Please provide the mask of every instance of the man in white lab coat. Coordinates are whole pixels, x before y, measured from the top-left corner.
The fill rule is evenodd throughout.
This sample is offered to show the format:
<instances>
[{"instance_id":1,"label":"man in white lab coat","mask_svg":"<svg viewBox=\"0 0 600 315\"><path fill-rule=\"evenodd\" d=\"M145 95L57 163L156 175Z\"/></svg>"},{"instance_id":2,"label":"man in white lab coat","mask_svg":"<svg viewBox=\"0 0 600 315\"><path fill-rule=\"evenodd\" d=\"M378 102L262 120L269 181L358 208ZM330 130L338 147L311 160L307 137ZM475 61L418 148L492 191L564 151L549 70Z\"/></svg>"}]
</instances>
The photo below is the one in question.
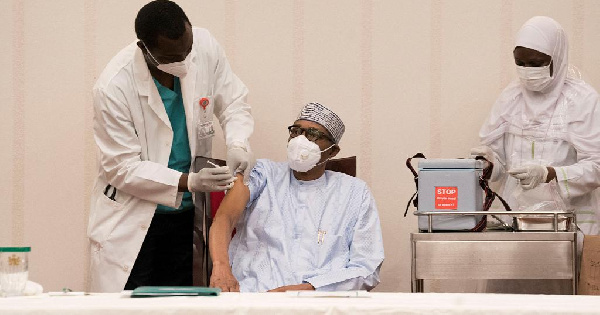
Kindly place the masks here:
<instances>
[{"instance_id":1,"label":"man in white lab coat","mask_svg":"<svg viewBox=\"0 0 600 315\"><path fill-rule=\"evenodd\" d=\"M94 87L94 135L98 150L99 173L92 193L88 233L91 251L91 292L116 292L144 285L192 285L192 248L194 217L192 193L225 190L232 186L235 172L248 173L254 164L248 141L254 125L249 106L246 102L247 88L232 71L221 47L207 30L193 27L182 9L172 1L158 0L147 4L138 13L135 23L137 40L118 53L105 68ZM228 150L226 167L204 169L196 173L190 171L194 156L211 156L214 114L223 129Z\"/></svg>"}]
</instances>

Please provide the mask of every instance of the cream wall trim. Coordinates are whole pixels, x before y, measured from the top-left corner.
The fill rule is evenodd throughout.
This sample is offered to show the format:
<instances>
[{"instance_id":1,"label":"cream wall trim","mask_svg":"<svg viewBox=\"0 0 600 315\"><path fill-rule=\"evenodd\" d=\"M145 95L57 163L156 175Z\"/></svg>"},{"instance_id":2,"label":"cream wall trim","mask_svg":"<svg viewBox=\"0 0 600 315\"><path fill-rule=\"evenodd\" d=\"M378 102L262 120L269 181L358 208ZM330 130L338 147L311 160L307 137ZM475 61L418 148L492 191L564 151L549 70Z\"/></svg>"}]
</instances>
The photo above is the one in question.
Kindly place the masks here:
<instances>
[{"instance_id":1,"label":"cream wall trim","mask_svg":"<svg viewBox=\"0 0 600 315\"><path fill-rule=\"evenodd\" d=\"M575 60L584 60L584 52L583 48L584 44L584 36L585 14L585 1L578 0L572 0L573 6L573 31L571 36L569 37L570 41L570 57Z\"/></svg>"},{"instance_id":2,"label":"cream wall trim","mask_svg":"<svg viewBox=\"0 0 600 315\"><path fill-rule=\"evenodd\" d=\"M20 0L12 0L13 26L13 39L12 43L13 57L12 77L13 107L13 140L12 151L13 149L12 173L13 193L12 206L10 210L12 214L12 237L11 244L24 245L25 211L25 147L26 143L25 124L26 107L25 100L26 95L24 74L23 69L26 66L25 61L25 38L24 3Z\"/></svg>"},{"instance_id":3,"label":"cream wall trim","mask_svg":"<svg viewBox=\"0 0 600 315\"><path fill-rule=\"evenodd\" d=\"M304 23L305 19L304 14L304 0L293 0L293 14L292 31L293 39L292 54L293 58L292 69L292 95L290 104L292 113L296 112L299 113L304 104L308 102L316 101L318 100L305 99L304 92L305 66L304 62L305 50L304 40L305 32Z\"/></svg>"},{"instance_id":4,"label":"cream wall trim","mask_svg":"<svg viewBox=\"0 0 600 315\"><path fill-rule=\"evenodd\" d=\"M500 37L501 39L497 48L500 51L506 47L511 47L514 43L514 38L516 30L513 29L513 16L512 12L513 8L513 0L507 0L501 2L500 11L501 30ZM514 71L509 67L501 67L500 72L500 79L497 87L499 91L503 90L514 78ZM499 65L508 65L515 62L510 51L505 51L507 52L498 54L499 56Z\"/></svg>"},{"instance_id":5,"label":"cream wall trim","mask_svg":"<svg viewBox=\"0 0 600 315\"><path fill-rule=\"evenodd\" d=\"M429 127L430 131L429 148L429 153L425 156L433 157L437 157L441 156L441 132L442 124L441 119L442 111L442 62L443 58L442 35L443 11L442 2L438 0L433 0L431 3L431 17L430 15L431 31L430 38L431 44L430 49L431 49L429 62L430 68L430 94L429 107L430 123Z\"/></svg>"},{"instance_id":6,"label":"cream wall trim","mask_svg":"<svg viewBox=\"0 0 600 315\"><path fill-rule=\"evenodd\" d=\"M225 40L224 45L226 48L226 53L228 58L232 64L231 66L235 68L235 65L237 48L236 35L237 22L238 0L225 0L224 20L225 34Z\"/></svg>"},{"instance_id":7,"label":"cream wall trim","mask_svg":"<svg viewBox=\"0 0 600 315\"><path fill-rule=\"evenodd\" d=\"M84 198L84 213L82 225L87 229L90 207L91 189L87 189L93 186L96 167L96 147L93 135L93 122L92 89L97 77L97 72L96 53L98 49L97 40L97 8L95 0L85 0L84 5L84 79L86 90L84 93L86 102L85 104L84 131L84 150L83 155L84 163L83 176ZM90 266L88 262L90 258L90 252L85 241L82 256L84 259L84 287L89 289L89 282Z\"/></svg>"},{"instance_id":8,"label":"cream wall trim","mask_svg":"<svg viewBox=\"0 0 600 315\"><path fill-rule=\"evenodd\" d=\"M359 171L358 175L370 185L372 181L371 170L372 172L372 139L373 135L372 131L373 117L373 75L372 50L373 40L372 36L373 28L373 0L361 1L361 23L360 42L361 64L360 70L361 72L361 99L360 106L357 110L361 113L360 118L360 127L361 131L360 136L360 153L357 158Z\"/></svg>"}]
</instances>

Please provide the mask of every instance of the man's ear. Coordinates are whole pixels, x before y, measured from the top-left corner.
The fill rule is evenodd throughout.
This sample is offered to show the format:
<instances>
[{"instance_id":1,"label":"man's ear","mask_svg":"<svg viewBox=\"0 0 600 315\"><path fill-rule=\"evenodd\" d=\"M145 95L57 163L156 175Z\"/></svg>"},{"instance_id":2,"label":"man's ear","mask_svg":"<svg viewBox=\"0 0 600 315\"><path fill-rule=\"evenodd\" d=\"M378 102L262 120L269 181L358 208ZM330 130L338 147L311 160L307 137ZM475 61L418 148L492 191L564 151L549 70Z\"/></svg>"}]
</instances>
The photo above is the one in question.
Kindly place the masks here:
<instances>
[{"instance_id":1,"label":"man's ear","mask_svg":"<svg viewBox=\"0 0 600 315\"><path fill-rule=\"evenodd\" d=\"M334 145L331 150L330 158L332 158L336 156L339 152L340 151L340 147L338 145Z\"/></svg>"}]
</instances>

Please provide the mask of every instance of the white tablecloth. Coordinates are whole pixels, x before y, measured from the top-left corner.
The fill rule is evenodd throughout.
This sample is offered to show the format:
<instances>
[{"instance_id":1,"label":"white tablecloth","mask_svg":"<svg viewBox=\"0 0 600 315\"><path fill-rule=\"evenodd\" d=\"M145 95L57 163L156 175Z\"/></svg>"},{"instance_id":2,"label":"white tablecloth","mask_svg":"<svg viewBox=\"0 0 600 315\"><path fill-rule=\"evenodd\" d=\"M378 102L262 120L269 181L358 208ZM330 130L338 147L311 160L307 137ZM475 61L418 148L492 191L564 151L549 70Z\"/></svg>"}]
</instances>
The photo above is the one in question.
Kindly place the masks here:
<instances>
[{"instance_id":1,"label":"white tablecloth","mask_svg":"<svg viewBox=\"0 0 600 315\"><path fill-rule=\"evenodd\" d=\"M118 294L94 294L86 296L73 296L55 297L46 295L27 297L0 298L0 314L103 314L214 314L218 313L229 314L283 314L287 315L298 314L364 314L368 313L387 314L419 314L423 313L454 314L600 314L600 296L503 295L499 294L433 293L370 293L369 297L359 298L292 297L282 293L224 293L217 297L187 297L131 298Z\"/></svg>"}]
</instances>

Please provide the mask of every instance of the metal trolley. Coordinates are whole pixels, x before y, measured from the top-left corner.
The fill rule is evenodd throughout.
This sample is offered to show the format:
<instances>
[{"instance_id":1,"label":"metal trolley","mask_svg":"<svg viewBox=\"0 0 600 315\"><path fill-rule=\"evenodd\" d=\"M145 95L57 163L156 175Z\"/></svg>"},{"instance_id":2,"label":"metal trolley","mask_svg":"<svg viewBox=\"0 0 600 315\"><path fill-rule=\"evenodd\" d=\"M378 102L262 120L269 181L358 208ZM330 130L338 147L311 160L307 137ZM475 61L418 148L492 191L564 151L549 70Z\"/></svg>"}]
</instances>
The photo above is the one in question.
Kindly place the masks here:
<instances>
[{"instance_id":1,"label":"metal trolley","mask_svg":"<svg viewBox=\"0 0 600 315\"><path fill-rule=\"evenodd\" d=\"M489 229L482 232L433 232L433 216L462 215L474 215L474 212L414 212L418 216L428 216L428 231L419 233L411 233L412 254L411 271L411 292L424 292L424 280L463 279L571 279L573 295L577 293L578 268L577 259L577 229L575 223L575 216L574 212L526 211L511 212L501 211L476 212L477 215L500 216L513 216L512 231L498 231ZM529 225L527 231L523 231L524 220L546 220L546 225L538 230Z\"/></svg>"}]
</instances>

